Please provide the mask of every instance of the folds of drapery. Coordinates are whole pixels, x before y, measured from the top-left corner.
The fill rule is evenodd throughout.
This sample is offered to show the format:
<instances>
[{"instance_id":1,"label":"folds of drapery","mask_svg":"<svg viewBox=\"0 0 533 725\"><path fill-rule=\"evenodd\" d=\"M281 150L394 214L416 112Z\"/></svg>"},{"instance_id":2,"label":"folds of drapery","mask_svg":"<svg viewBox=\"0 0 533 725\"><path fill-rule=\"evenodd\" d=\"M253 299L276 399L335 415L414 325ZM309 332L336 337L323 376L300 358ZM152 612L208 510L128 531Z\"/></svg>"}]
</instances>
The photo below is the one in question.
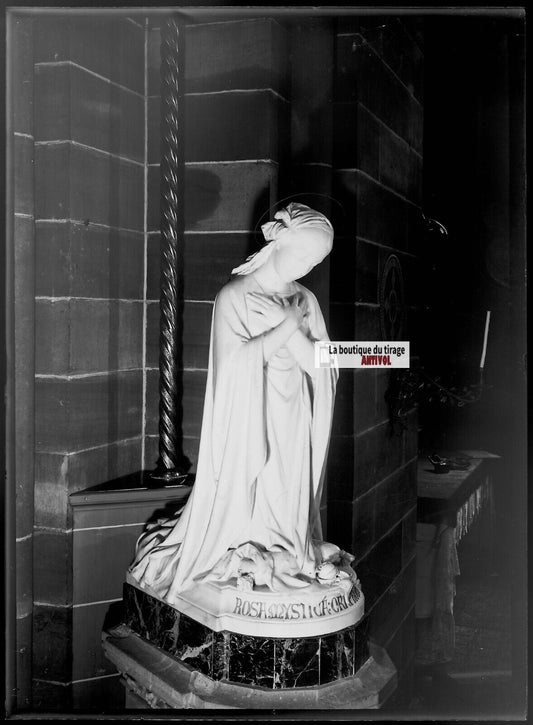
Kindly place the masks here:
<instances>
[{"instance_id":1,"label":"folds of drapery","mask_svg":"<svg viewBox=\"0 0 533 725\"><path fill-rule=\"evenodd\" d=\"M196 480L188 502L178 518L162 522L141 536L130 572L141 585L145 584L160 597L168 600L208 574L238 537L240 526L244 533L253 511L256 481L269 456L265 408L268 404L266 392L262 334L255 334L250 324L246 303L246 293L256 290L253 276L236 277L222 289L215 301L211 328L209 362ZM312 500L307 502L309 523L313 538L321 539L319 510L338 370L321 368L309 383L312 389L311 451L295 451L294 455L311 456ZM314 340L327 339L327 333L317 300L309 290L297 284L298 291L307 298L309 306L309 339Z\"/></svg>"}]
</instances>

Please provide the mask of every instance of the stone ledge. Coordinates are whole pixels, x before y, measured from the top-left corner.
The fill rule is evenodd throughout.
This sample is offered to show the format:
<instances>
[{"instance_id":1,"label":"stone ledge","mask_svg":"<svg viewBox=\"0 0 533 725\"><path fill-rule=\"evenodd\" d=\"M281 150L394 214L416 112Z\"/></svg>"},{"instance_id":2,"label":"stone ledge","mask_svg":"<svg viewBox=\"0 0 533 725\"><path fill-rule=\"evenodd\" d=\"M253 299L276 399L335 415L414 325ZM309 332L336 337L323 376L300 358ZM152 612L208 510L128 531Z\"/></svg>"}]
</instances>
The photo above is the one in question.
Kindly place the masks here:
<instances>
[{"instance_id":1,"label":"stone ledge","mask_svg":"<svg viewBox=\"0 0 533 725\"><path fill-rule=\"evenodd\" d=\"M103 646L105 654L115 665L126 681L126 687L136 696L129 699L139 704L139 698L146 703L146 708L161 709L273 709L379 709L395 689L397 682L396 670L385 650L370 642L370 657L354 676L336 682L323 685L280 691L216 681L176 661L123 626L117 630L103 633Z\"/></svg>"}]
</instances>

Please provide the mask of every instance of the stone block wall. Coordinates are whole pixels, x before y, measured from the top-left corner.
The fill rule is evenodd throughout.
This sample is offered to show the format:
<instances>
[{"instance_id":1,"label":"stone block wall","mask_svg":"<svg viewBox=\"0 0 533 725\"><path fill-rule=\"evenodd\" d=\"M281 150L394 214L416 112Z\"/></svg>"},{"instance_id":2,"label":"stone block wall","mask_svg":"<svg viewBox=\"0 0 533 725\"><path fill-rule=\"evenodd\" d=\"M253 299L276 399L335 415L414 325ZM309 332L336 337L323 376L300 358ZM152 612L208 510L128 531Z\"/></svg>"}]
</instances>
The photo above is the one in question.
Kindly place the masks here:
<instances>
[{"instance_id":1,"label":"stone block wall","mask_svg":"<svg viewBox=\"0 0 533 725\"><path fill-rule=\"evenodd\" d=\"M36 709L82 707L97 693L118 683L99 679L103 673L97 669L73 671L73 623L81 612L73 598L73 527L69 493L141 470L143 463L143 427L145 227L144 203L145 177L145 25L123 16L91 15L45 15L34 21L33 47L34 117L33 134L35 210L35 501L33 564L33 705ZM97 605L82 606L85 621ZM88 582L100 574L84 572Z\"/></svg>"},{"instance_id":2,"label":"stone block wall","mask_svg":"<svg viewBox=\"0 0 533 725\"><path fill-rule=\"evenodd\" d=\"M336 39L336 63L333 118L333 191L344 207L336 217L336 241L331 258L330 297L330 333L333 339L367 341L384 339L380 321L379 282L388 257L393 253L400 263L404 280L406 323L399 339L412 340L410 324L416 310L416 299L411 298L410 283L416 271L418 232L421 211L423 119L422 90L423 52L407 20L393 17L364 17L338 20ZM408 678L414 650L414 619L417 425L415 411L409 415L407 429L392 435L385 397L390 373L382 370L341 370L329 458L328 521L341 546L352 549L356 556L356 568L366 596L370 635L389 652L402 678Z\"/></svg>"}]
</instances>

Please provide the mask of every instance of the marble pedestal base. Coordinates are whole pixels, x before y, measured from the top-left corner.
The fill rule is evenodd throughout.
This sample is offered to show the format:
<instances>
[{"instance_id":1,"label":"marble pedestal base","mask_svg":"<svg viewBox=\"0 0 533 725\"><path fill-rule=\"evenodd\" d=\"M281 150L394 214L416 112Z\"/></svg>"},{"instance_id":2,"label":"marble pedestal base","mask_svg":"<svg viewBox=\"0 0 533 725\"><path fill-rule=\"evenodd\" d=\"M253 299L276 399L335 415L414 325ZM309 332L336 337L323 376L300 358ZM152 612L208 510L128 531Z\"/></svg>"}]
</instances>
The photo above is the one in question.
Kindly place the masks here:
<instances>
[{"instance_id":1,"label":"marble pedestal base","mask_svg":"<svg viewBox=\"0 0 533 725\"><path fill-rule=\"evenodd\" d=\"M369 656L366 619L328 634L303 637L294 636L289 630L285 637L253 636L227 631L215 631L141 589L126 583L124 587L125 624L143 639L155 645L171 657L214 680L257 686L269 689L286 689L322 685L355 675Z\"/></svg>"},{"instance_id":2,"label":"marble pedestal base","mask_svg":"<svg viewBox=\"0 0 533 725\"><path fill-rule=\"evenodd\" d=\"M215 680L179 662L158 648L136 635L126 625L118 629L110 632L104 632L103 645L106 656L114 663L125 681L127 694L126 703L130 708L175 709L308 709L328 710L333 709L379 709L396 687L396 670L384 650L370 643L370 656L355 675L324 685L286 689L269 689Z\"/></svg>"}]
</instances>

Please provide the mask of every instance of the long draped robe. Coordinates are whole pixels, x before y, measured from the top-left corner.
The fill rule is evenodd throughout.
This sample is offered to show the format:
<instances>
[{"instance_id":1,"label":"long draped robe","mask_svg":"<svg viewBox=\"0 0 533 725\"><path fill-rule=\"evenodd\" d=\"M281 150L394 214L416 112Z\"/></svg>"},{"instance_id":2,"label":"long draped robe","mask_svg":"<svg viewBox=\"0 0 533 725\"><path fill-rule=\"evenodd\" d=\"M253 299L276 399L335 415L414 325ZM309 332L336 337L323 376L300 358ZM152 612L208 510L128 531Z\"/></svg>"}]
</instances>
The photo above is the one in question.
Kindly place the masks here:
<instances>
[{"instance_id":1,"label":"long draped robe","mask_svg":"<svg viewBox=\"0 0 533 725\"><path fill-rule=\"evenodd\" d=\"M266 364L263 357L263 333L269 331L264 318L249 308L247 295L251 292L263 292L253 275L236 276L222 288L215 301L211 328L209 362L196 478L190 497L178 520L168 521L141 536L130 573L141 586L145 584L161 598L172 601L173 596L205 580L216 578L217 566L226 553L250 541L269 551L285 552L303 575L313 577L319 563L316 543L322 540L319 509L338 372L336 368L317 368L314 376L307 375L284 345ZM311 341L329 339L316 297L302 285L294 283L295 293L305 298L309 311L304 332Z\"/></svg>"}]
</instances>

